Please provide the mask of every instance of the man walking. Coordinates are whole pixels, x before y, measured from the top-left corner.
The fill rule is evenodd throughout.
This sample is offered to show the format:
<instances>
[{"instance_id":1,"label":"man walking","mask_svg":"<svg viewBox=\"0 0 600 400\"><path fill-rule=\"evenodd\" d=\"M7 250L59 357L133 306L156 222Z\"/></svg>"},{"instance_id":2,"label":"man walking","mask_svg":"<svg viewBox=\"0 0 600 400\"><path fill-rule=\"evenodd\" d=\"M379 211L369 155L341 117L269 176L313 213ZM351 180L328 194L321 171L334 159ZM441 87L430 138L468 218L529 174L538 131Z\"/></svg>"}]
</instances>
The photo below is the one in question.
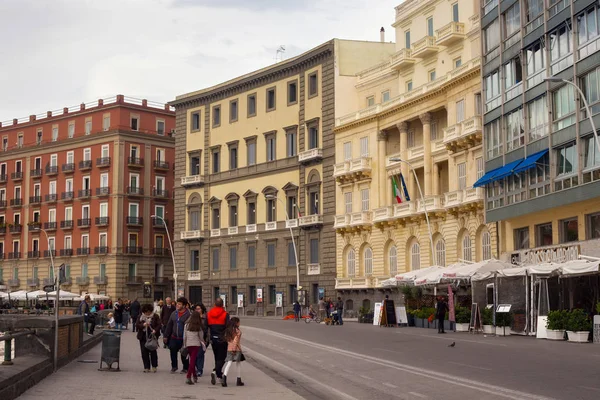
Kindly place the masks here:
<instances>
[{"instance_id":1,"label":"man walking","mask_svg":"<svg viewBox=\"0 0 600 400\"><path fill-rule=\"evenodd\" d=\"M336 308L338 315L338 320L340 325L343 325L343 312L344 306L341 297L338 297L338 300L336 304Z\"/></svg>"},{"instance_id":2,"label":"man walking","mask_svg":"<svg viewBox=\"0 0 600 400\"><path fill-rule=\"evenodd\" d=\"M187 307L188 303L187 298L182 297L177 300L176 309L170 316L164 336L164 342L167 343L170 350L171 362L172 366L171 373L176 373L178 368L177 356L180 350L183 346L183 338L185 323L190 316L190 312ZM182 354L181 359L183 366L181 373L187 373L189 365L188 359L183 357Z\"/></svg>"},{"instance_id":3,"label":"man walking","mask_svg":"<svg viewBox=\"0 0 600 400\"><path fill-rule=\"evenodd\" d=\"M213 349L215 364L215 368L211 374L211 384L215 386L217 377L221 382L222 376L222 371L227 355L227 342L223 340L222 335L230 318L223 306L223 300L219 297L214 301L214 306L207 314L207 320L210 333L210 338Z\"/></svg>"},{"instance_id":4,"label":"man walking","mask_svg":"<svg viewBox=\"0 0 600 400\"><path fill-rule=\"evenodd\" d=\"M167 326L172 313L174 312L176 308L175 306L170 303L172 303L171 298L167 297L164 305L162 306L160 314L162 325L161 330L164 338L168 338L165 335L166 328ZM164 348L167 348L167 344L165 341Z\"/></svg>"},{"instance_id":5,"label":"man walking","mask_svg":"<svg viewBox=\"0 0 600 400\"><path fill-rule=\"evenodd\" d=\"M446 313L449 310L448 305L445 300L443 296L439 296L438 299L436 306L436 315L438 322L438 334L445 334L444 328L444 324Z\"/></svg>"},{"instance_id":6,"label":"man walking","mask_svg":"<svg viewBox=\"0 0 600 400\"><path fill-rule=\"evenodd\" d=\"M130 307L130 311L132 322L133 328L133 332L136 332L136 325L138 317L140 313L140 303L139 303L137 298L135 298L135 300L131 303Z\"/></svg>"},{"instance_id":7,"label":"man walking","mask_svg":"<svg viewBox=\"0 0 600 400\"><path fill-rule=\"evenodd\" d=\"M299 322L300 319L301 307L298 301L297 301L295 302L294 303L293 308L295 320L297 322Z\"/></svg>"},{"instance_id":8,"label":"man walking","mask_svg":"<svg viewBox=\"0 0 600 400\"><path fill-rule=\"evenodd\" d=\"M319 312L319 316L322 320L325 319L325 303L323 298L322 296L319 300L318 305Z\"/></svg>"}]
</instances>

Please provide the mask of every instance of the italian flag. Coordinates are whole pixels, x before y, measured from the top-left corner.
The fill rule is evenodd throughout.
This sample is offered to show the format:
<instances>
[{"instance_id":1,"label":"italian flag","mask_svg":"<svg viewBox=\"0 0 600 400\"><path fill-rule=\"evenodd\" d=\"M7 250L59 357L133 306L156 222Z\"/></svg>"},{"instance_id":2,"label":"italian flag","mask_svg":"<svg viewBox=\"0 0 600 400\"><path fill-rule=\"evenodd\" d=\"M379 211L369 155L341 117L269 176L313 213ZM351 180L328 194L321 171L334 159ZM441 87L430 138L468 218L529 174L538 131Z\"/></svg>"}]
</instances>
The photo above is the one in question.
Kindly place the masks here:
<instances>
[{"instance_id":1,"label":"italian flag","mask_svg":"<svg viewBox=\"0 0 600 400\"><path fill-rule=\"evenodd\" d=\"M397 201L397 203L402 203L401 192L396 179L393 175L391 178L392 182L393 195L394 195Z\"/></svg>"}]
</instances>

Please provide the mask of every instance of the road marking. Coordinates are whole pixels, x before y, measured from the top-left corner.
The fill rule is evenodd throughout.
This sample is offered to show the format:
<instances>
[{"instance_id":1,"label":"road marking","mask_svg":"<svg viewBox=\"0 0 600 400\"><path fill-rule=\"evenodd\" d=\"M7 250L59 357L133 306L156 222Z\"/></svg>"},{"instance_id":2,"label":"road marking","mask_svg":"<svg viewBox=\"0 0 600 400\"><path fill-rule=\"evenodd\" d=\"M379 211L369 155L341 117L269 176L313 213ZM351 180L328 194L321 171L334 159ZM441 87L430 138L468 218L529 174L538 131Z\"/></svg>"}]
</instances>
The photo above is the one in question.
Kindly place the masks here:
<instances>
[{"instance_id":1,"label":"road marking","mask_svg":"<svg viewBox=\"0 0 600 400\"><path fill-rule=\"evenodd\" d=\"M409 392L407 393L417 397L422 398L428 398L428 397L422 394L415 392Z\"/></svg>"},{"instance_id":2,"label":"road marking","mask_svg":"<svg viewBox=\"0 0 600 400\"><path fill-rule=\"evenodd\" d=\"M458 342L464 342L495 346L504 347L508 347L508 345L507 344L495 343L491 343L472 340L463 339L451 337L444 337L432 336L416 334L401 332L397 332L398 334L405 335L422 337L426 337L434 339L445 340L449 342L455 341Z\"/></svg>"},{"instance_id":3,"label":"road marking","mask_svg":"<svg viewBox=\"0 0 600 400\"><path fill-rule=\"evenodd\" d=\"M492 369L483 367L480 367L472 365L460 363L456 362L448 361L448 363L465 367L488 371L492 371Z\"/></svg>"},{"instance_id":4,"label":"road marking","mask_svg":"<svg viewBox=\"0 0 600 400\"><path fill-rule=\"evenodd\" d=\"M388 387L393 388L398 388L398 386L385 382L382 383L382 384Z\"/></svg>"},{"instance_id":5,"label":"road marking","mask_svg":"<svg viewBox=\"0 0 600 400\"><path fill-rule=\"evenodd\" d=\"M426 369L396 362L381 359L364 354L351 352L344 349L323 345L280 333L273 332L269 330L255 327L246 327L245 329L258 332L263 335L269 335L283 339L297 344L301 344L326 351L347 356L356 359L370 362L379 365L389 367L412 374L438 380L450 384L464 387L498 396L518 400L528 399L535 400L552 400L552 398L509 389L472 380L449 374Z\"/></svg>"},{"instance_id":6,"label":"road marking","mask_svg":"<svg viewBox=\"0 0 600 400\"><path fill-rule=\"evenodd\" d=\"M594 391L600 391L600 388L589 387L585 386L579 386L582 388Z\"/></svg>"},{"instance_id":7,"label":"road marking","mask_svg":"<svg viewBox=\"0 0 600 400\"><path fill-rule=\"evenodd\" d=\"M367 380L371 380L374 378L371 378L365 375L359 375L359 377L361 377L363 379Z\"/></svg>"}]
</instances>

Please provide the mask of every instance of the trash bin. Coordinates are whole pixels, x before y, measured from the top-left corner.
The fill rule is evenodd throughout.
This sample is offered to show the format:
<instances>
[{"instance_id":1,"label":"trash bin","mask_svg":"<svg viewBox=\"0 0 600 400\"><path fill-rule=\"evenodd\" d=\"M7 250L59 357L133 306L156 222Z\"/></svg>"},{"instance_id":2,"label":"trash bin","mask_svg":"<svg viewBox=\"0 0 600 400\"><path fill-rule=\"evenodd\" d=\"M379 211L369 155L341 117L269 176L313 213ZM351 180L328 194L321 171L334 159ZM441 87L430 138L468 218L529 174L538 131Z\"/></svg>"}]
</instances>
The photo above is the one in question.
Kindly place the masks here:
<instances>
[{"instance_id":1,"label":"trash bin","mask_svg":"<svg viewBox=\"0 0 600 400\"><path fill-rule=\"evenodd\" d=\"M99 371L120 371L120 363L119 365L120 352L121 330L114 330L104 330L103 333L101 358ZM115 362L118 366L115 368L112 367ZM106 363L106 368L103 368L103 363Z\"/></svg>"}]
</instances>

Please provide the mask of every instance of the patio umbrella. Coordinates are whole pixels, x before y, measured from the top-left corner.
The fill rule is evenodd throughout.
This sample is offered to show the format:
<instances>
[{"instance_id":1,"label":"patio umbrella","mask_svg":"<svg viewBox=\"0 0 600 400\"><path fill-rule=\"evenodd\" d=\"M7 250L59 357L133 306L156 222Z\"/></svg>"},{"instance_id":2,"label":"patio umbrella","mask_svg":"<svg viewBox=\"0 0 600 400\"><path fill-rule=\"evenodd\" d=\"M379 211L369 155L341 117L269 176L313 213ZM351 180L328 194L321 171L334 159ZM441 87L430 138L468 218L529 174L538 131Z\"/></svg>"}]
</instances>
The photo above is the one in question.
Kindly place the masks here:
<instances>
[{"instance_id":1,"label":"patio umbrella","mask_svg":"<svg viewBox=\"0 0 600 400\"><path fill-rule=\"evenodd\" d=\"M83 300L87 294L88 296L89 294L91 301L109 300L110 298L109 296L91 293L84 293L86 294L79 295L74 299L77 300Z\"/></svg>"},{"instance_id":2,"label":"patio umbrella","mask_svg":"<svg viewBox=\"0 0 600 400\"><path fill-rule=\"evenodd\" d=\"M8 293L4 292L1 292L0 290L0 299L3 298L8 298Z\"/></svg>"},{"instance_id":3,"label":"patio umbrella","mask_svg":"<svg viewBox=\"0 0 600 400\"><path fill-rule=\"evenodd\" d=\"M437 271L442 268L438 266L433 266L427 268L416 270L406 272L395 276L396 281L400 284L409 284L414 283L418 279L424 276L433 272L433 271Z\"/></svg>"},{"instance_id":4,"label":"patio umbrella","mask_svg":"<svg viewBox=\"0 0 600 400\"><path fill-rule=\"evenodd\" d=\"M24 290L18 290L20 291L11 292L10 294L10 298L13 300L26 300L27 298L27 292Z\"/></svg>"},{"instance_id":5,"label":"patio umbrella","mask_svg":"<svg viewBox=\"0 0 600 400\"><path fill-rule=\"evenodd\" d=\"M72 300L77 298L81 295L61 290L59 296L59 300ZM45 294L39 296L40 298L48 296L49 299L55 299L56 297L56 291L52 291L54 292L44 293Z\"/></svg>"}]
</instances>

